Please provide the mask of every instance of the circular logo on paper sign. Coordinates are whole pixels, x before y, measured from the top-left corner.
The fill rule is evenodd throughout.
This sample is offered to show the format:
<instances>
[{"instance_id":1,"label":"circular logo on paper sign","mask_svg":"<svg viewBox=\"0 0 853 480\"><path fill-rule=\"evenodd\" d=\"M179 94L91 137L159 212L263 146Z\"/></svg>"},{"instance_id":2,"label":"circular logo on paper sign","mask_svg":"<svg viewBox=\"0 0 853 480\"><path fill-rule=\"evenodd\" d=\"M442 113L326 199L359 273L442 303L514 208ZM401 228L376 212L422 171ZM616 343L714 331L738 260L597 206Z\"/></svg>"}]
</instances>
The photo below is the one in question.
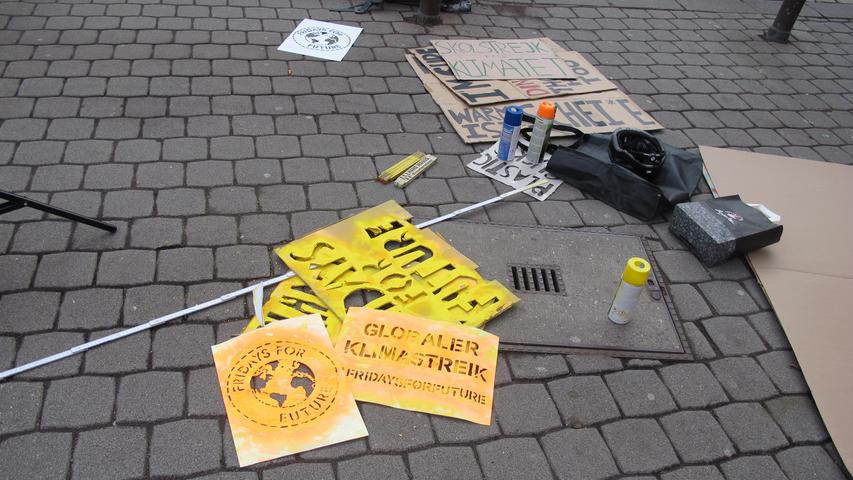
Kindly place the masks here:
<instances>
[{"instance_id":1,"label":"circular logo on paper sign","mask_svg":"<svg viewBox=\"0 0 853 480\"><path fill-rule=\"evenodd\" d=\"M344 50L349 47L352 42L351 37L339 29L315 26L298 29L293 32L292 39L300 46L308 49L327 52Z\"/></svg>"},{"instance_id":2,"label":"circular logo on paper sign","mask_svg":"<svg viewBox=\"0 0 853 480\"><path fill-rule=\"evenodd\" d=\"M279 339L248 349L230 369L226 382L227 400L233 408L250 421L269 427L288 428L312 422L328 413L335 402L339 391L340 368L329 352L315 346Z\"/></svg>"}]
</instances>

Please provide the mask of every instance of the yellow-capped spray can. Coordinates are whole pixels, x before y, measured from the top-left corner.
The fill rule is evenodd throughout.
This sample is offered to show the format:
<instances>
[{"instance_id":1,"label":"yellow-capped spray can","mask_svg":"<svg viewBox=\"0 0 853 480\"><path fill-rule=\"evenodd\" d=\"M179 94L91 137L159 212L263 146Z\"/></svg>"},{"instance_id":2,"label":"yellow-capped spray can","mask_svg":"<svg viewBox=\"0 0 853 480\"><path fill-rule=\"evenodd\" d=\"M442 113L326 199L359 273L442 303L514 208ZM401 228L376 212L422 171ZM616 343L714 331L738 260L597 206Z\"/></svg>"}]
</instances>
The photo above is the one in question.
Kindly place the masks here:
<instances>
[{"instance_id":1,"label":"yellow-capped spray can","mask_svg":"<svg viewBox=\"0 0 853 480\"><path fill-rule=\"evenodd\" d=\"M645 259L638 257L632 257L627 262L622 274L620 285L615 295L611 306L608 313L608 318L615 323L620 324L627 324L631 319L631 312L636 306L639 300L639 297L645 286L649 276L651 269L650 263Z\"/></svg>"}]
</instances>

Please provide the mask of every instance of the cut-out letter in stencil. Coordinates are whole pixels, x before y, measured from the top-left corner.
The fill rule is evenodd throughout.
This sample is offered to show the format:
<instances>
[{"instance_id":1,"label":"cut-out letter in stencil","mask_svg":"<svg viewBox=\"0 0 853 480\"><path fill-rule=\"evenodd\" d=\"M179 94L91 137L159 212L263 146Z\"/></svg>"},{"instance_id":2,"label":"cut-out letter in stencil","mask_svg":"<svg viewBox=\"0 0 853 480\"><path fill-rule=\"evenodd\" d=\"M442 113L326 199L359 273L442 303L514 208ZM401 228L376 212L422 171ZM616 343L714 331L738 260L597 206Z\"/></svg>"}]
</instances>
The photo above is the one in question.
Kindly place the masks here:
<instances>
[{"instance_id":1,"label":"cut-out letter in stencil","mask_svg":"<svg viewBox=\"0 0 853 480\"><path fill-rule=\"evenodd\" d=\"M335 346L356 399L393 407L458 418L485 425L490 425L499 337L479 329L448 322L440 322L395 312L377 311L364 308L350 308Z\"/></svg>"},{"instance_id":2,"label":"cut-out letter in stencil","mask_svg":"<svg viewBox=\"0 0 853 480\"><path fill-rule=\"evenodd\" d=\"M345 379L342 366L333 350L328 334L319 315L311 315L291 319L286 322L275 322L212 347L217 374L240 466L245 466L291 454L366 436L367 431Z\"/></svg>"},{"instance_id":3,"label":"cut-out letter in stencil","mask_svg":"<svg viewBox=\"0 0 853 480\"><path fill-rule=\"evenodd\" d=\"M345 314L348 300L362 297L366 308L403 312L436 320L457 322L469 326L480 327L519 300L497 281L486 281L476 271L477 265L460 253L432 231L419 229L408 221L412 216L392 200L296 240L276 250L277 254L311 291L306 290L296 280L283 282L273 293L263 310L271 320L288 318L298 312L324 314L329 334L335 339ZM246 329L258 326L253 319Z\"/></svg>"}]
</instances>

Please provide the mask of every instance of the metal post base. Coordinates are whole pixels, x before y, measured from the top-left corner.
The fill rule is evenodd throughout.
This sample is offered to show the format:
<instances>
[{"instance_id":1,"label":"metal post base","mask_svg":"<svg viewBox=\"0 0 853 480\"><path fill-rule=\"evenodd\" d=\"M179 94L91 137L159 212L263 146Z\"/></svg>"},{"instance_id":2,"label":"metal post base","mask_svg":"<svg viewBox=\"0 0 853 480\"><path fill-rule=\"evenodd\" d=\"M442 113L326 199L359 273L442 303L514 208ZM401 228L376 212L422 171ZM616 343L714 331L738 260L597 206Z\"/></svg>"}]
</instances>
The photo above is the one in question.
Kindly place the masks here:
<instances>
[{"instance_id":1,"label":"metal post base","mask_svg":"<svg viewBox=\"0 0 853 480\"><path fill-rule=\"evenodd\" d=\"M788 43L789 37L795 23L804 5L805 0L783 0L773 24L763 36L766 41L778 43Z\"/></svg>"},{"instance_id":2,"label":"metal post base","mask_svg":"<svg viewBox=\"0 0 853 480\"><path fill-rule=\"evenodd\" d=\"M420 25L436 25L441 24L441 19L440 15L441 9L441 0L421 0L417 12L413 18L414 22Z\"/></svg>"}]
</instances>

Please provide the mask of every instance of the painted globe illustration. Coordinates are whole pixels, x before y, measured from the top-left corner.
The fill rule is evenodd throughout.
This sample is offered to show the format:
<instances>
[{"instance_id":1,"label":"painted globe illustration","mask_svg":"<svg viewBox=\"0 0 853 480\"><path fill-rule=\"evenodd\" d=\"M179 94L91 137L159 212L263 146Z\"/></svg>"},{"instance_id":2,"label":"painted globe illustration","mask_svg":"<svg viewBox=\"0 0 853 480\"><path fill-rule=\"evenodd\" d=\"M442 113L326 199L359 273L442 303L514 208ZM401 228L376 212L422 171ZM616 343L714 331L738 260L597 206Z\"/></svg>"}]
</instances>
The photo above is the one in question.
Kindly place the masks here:
<instances>
[{"instance_id":1,"label":"painted globe illustration","mask_svg":"<svg viewBox=\"0 0 853 480\"><path fill-rule=\"evenodd\" d=\"M319 30L306 34L305 37L310 43L315 44L324 44L328 46L334 45L339 42L339 38L336 34L326 30Z\"/></svg>"},{"instance_id":2,"label":"painted globe illustration","mask_svg":"<svg viewBox=\"0 0 853 480\"><path fill-rule=\"evenodd\" d=\"M299 404L311 396L314 390L316 381L314 372L305 364L297 361L287 362L273 361L263 366L251 380L251 387L254 393L272 400L277 403L279 407L287 407Z\"/></svg>"}]
</instances>

